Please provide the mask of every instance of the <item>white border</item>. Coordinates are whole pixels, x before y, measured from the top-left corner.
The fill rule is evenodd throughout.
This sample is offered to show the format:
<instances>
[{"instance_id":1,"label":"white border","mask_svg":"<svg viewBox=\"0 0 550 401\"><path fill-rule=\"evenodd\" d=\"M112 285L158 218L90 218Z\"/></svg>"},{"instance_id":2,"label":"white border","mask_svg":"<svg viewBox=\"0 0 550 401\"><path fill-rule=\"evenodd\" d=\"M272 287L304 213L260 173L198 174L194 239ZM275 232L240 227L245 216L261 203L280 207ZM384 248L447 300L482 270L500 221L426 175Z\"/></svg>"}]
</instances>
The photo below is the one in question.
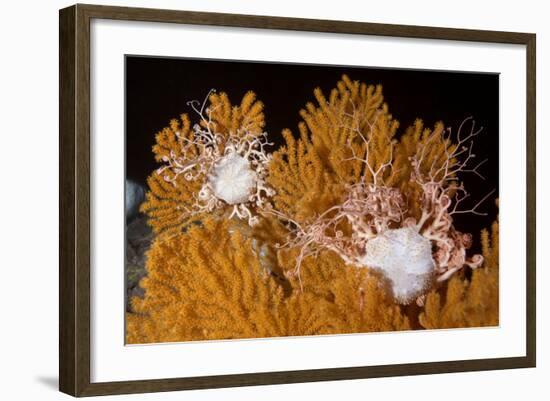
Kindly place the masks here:
<instances>
[{"instance_id":1,"label":"white border","mask_svg":"<svg viewBox=\"0 0 550 401\"><path fill-rule=\"evenodd\" d=\"M92 20L91 27L91 206L91 317L91 381L95 382L337 367L521 356L525 356L525 257L526 129L525 46L373 37L367 36L188 26L184 25L102 20ZM124 172L124 54L295 62L307 63L494 72L500 72L500 216L501 228L500 327L493 328L267 339L124 346L123 329L124 282L123 273L124 249L124 196L123 192Z\"/></svg>"}]
</instances>

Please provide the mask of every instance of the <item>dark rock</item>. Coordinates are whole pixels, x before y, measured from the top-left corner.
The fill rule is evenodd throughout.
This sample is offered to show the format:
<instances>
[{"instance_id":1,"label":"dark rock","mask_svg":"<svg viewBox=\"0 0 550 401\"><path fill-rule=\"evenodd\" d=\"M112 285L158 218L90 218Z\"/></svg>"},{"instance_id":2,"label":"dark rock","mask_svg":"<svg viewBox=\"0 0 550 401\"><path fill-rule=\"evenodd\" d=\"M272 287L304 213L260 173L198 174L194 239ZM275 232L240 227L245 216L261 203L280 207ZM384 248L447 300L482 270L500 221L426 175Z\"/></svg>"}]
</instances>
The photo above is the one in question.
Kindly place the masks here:
<instances>
[{"instance_id":1,"label":"dark rock","mask_svg":"<svg viewBox=\"0 0 550 401\"><path fill-rule=\"evenodd\" d=\"M126 309L130 311L130 299L134 296L143 297L144 291L139 285L140 280L147 274L146 267L146 253L150 246L153 239L153 234L151 229L147 224L147 218L143 215L139 215L126 224L126 249L125 266L126 288Z\"/></svg>"},{"instance_id":2,"label":"dark rock","mask_svg":"<svg viewBox=\"0 0 550 401\"><path fill-rule=\"evenodd\" d=\"M125 200L126 222L139 216L139 208L145 199L145 195L146 191L143 186L131 180L126 180L125 187Z\"/></svg>"}]
</instances>

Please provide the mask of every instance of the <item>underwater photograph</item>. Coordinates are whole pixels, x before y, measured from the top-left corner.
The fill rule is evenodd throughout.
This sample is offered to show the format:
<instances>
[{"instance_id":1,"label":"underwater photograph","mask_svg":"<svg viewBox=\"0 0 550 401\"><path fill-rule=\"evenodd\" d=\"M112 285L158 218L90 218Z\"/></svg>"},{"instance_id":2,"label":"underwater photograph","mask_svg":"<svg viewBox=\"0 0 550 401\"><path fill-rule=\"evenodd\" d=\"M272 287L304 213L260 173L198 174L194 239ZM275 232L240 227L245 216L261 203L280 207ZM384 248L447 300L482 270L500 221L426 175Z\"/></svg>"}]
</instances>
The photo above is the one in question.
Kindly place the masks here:
<instances>
[{"instance_id":1,"label":"underwater photograph","mask_svg":"<svg viewBox=\"0 0 550 401\"><path fill-rule=\"evenodd\" d=\"M126 345L194 341L486 327L499 325L499 74L399 69L388 68L138 56L125 56L125 285Z\"/></svg>"}]
</instances>

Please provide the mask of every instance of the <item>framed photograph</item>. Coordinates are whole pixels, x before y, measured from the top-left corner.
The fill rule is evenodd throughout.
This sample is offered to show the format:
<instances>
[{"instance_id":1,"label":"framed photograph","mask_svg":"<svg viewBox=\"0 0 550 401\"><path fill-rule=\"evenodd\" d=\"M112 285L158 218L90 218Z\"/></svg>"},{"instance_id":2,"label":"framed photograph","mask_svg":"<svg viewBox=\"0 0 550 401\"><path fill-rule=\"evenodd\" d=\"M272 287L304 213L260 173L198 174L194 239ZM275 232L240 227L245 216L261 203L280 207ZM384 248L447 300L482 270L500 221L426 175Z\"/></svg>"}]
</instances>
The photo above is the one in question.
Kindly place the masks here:
<instances>
[{"instance_id":1,"label":"framed photograph","mask_svg":"<svg viewBox=\"0 0 550 401\"><path fill-rule=\"evenodd\" d=\"M85 396L533 367L536 361L535 266L535 34L83 5L60 10L60 390L74 396Z\"/></svg>"}]
</instances>

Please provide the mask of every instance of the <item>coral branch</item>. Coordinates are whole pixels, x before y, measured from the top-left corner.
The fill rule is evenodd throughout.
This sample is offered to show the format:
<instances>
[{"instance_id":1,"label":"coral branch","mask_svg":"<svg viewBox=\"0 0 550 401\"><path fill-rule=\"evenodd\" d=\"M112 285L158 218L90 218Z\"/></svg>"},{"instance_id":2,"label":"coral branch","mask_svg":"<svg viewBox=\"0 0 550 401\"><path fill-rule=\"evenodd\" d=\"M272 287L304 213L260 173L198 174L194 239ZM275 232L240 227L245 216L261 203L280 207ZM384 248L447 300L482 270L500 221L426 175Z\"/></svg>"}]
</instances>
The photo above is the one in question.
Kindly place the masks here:
<instances>
[{"instance_id":1,"label":"coral branch","mask_svg":"<svg viewBox=\"0 0 550 401\"><path fill-rule=\"evenodd\" d=\"M182 116L183 126L174 121L170 127L157 136L157 145L154 149L158 161L164 164L150 178L150 195L141 209L151 215L151 223L157 232L164 231L167 225L173 230L181 228L187 221L201 214L219 211L240 219L246 219L251 226L258 222L257 210L266 206L270 197L274 195L274 190L267 184L266 179L271 156L268 152L268 146L273 145L267 139L267 133L262 130L263 124L262 104L254 100L256 96L251 92L246 94L240 106L232 108L225 93L219 95L212 89L201 104L197 99L187 103L199 117L199 122L191 127L187 115ZM171 185L173 189L156 190L159 179ZM185 191L177 200L166 195L178 191ZM164 210L174 210L169 215L171 222L165 221L168 216Z\"/></svg>"},{"instance_id":2,"label":"coral branch","mask_svg":"<svg viewBox=\"0 0 550 401\"><path fill-rule=\"evenodd\" d=\"M471 117L464 120L460 125L453 145L451 128L445 132L440 124L432 131L426 130L422 139L419 133L414 147L410 147L410 156L404 158L403 153L407 148L394 139L396 125L392 121L385 106L374 110L365 108L344 92L341 103L334 102L334 95L328 103L320 93L315 92L321 106L316 110L308 104L308 113L317 117L316 126L311 120L306 120L314 133L342 132L346 142L341 143L340 164L353 163L353 171L362 171L355 181L342 186L341 199L323 211L306 219L296 219L287 212L273 210L269 212L287 223L290 239L281 247L298 248L296 266L292 273L300 278L300 268L305 258L317 257L323 249L333 251L349 264L368 267L382 272L390 281L396 300L401 303L408 303L416 298L420 303L434 276L438 282L443 282L465 266L475 269L483 263L482 255L466 256L472 241L471 235L459 232L453 226L453 215L467 213L482 215L478 207L492 195L493 191L471 208L462 209L460 204L470 196L457 176L464 173L472 173L483 179L480 168L487 160L474 164L474 140L481 132ZM398 177L415 185L401 183L397 188ZM418 200L406 198L411 195L418 196ZM394 158L397 147L401 153ZM316 144L313 134L310 143ZM297 153L299 166L301 153ZM303 134L301 141L308 141ZM401 190L409 191L405 196ZM411 286L406 288L407 279Z\"/></svg>"}]
</instances>

